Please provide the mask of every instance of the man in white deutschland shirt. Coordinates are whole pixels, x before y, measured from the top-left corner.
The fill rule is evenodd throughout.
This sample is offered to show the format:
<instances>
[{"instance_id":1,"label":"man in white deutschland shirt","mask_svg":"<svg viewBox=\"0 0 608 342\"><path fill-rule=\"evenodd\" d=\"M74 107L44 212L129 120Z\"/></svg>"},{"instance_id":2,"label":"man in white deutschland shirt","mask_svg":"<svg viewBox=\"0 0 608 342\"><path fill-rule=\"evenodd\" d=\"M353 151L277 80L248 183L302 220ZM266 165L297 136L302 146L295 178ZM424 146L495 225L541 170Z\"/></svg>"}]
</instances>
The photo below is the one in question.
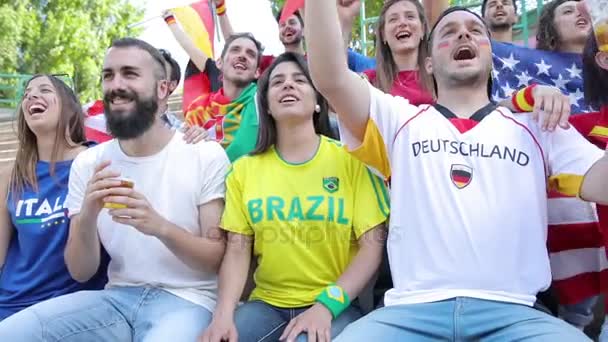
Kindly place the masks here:
<instances>
[{"instance_id":1,"label":"man in white deutschland shirt","mask_svg":"<svg viewBox=\"0 0 608 342\"><path fill-rule=\"evenodd\" d=\"M386 293L385 307L352 324L337 339L341 341L498 340L570 341L587 340L584 334L560 320L533 308L536 294L549 286L551 279L546 243L547 227L547 185L557 187L562 193L575 193L585 200L603 203L608 202L608 158L604 152L590 144L573 129L544 132L530 114L514 114L491 103L487 91L492 64L492 54L488 30L480 16L462 8L451 8L439 18L430 36L430 55L425 66L433 75L438 96L437 105L415 107L403 99L384 94L348 70L344 56L334 52L341 42L335 1L306 0L306 33L310 67L316 85L339 114L343 137L352 153L391 181L391 218L388 243L388 252L395 287Z\"/></svg>"}]
</instances>

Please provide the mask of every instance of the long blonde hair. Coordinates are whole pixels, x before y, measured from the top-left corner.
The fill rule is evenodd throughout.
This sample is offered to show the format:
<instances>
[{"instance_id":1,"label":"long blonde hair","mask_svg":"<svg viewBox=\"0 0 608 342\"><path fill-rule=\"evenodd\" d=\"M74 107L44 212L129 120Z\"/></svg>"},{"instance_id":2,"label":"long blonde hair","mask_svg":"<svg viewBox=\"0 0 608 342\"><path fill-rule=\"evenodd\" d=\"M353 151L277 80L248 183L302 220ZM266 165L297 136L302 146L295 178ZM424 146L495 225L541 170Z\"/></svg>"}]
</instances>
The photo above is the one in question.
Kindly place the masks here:
<instances>
[{"instance_id":1,"label":"long blonde hair","mask_svg":"<svg viewBox=\"0 0 608 342\"><path fill-rule=\"evenodd\" d=\"M27 82L26 87L31 81L40 77L45 77L49 79L55 89L58 99L58 105L60 112L50 163L50 174L54 175L54 168L62 145L74 145L83 144L86 140L84 130L84 114L81 106L74 92L60 79L51 75L39 74L34 76ZM16 159L11 173L9 191L14 199L18 199L25 189L28 185L38 192L38 186L36 174L36 166L39 160L36 135L29 127L25 119L22 104L25 99L25 94L19 104L17 112L17 134L19 145L17 149Z\"/></svg>"},{"instance_id":2,"label":"long blonde hair","mask_svg":"<svg viewBox=\"0 0 608 342\"><path fill-rule=\"evenodd\" d=\"M423 33L421 41L418 50L418 73L420 78L419 82L423 89L430 91L431 86L431 78L425 70L425 59L427 55L427 50L429 27L422 5L418 0L387 0L382 7L378 22L376 37L376 80L374 85L378 88L387 93L392 89L394 81L399 72L390 47L383 40L385 32L386 20L386 16L388 9L398 2L405 1L412 3L416 7L422 27Z\"/></svg>"}]
</instances>

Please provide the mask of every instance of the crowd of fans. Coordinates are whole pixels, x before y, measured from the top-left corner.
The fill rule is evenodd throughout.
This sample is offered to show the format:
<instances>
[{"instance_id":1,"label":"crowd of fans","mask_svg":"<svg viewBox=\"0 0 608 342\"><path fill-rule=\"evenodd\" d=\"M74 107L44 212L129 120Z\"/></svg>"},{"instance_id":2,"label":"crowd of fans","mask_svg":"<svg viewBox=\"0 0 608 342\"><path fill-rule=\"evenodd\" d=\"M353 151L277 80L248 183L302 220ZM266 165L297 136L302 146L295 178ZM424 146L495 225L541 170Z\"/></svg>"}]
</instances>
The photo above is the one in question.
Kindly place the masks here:
<instances>
[{"instance_id":1,"label":"crowd of fans","mask_svg":"<svg viewBox=\"0 0 608 342\"><path fill-rule=\"evenodd\" d=\"M58 78L43 73L29 80L16 115L19 145L15 164L1 173L0 246L0 341L372 341L487 341L583 341L603 287L568 301L550 289L556 265L550 260L547 243L552 198L569 198L571 205L558 209L564 221L583 210L597 233L592 243L604 247L608 240L608 166L608 52L597 40L597 26L587 10L591 5L569 0L556 0L544 6L538 26L537 49L581 55L586 101L600 111L585 114L589 130L581 129L570 110L569 96L556 87L531 83L499 103L492 101L492 41L513 44L513 27L517 21L517 3L512 0L483 0L481 16L467 9L411 0L386 0L379 15L375 58L368 58L348 49L351 28L361 5L359 0L306 0L304 8L278 24L285 53L269 57L252 34L234 32L223 0L213 1L226 42L217 60L198 49L169 10L162 15L168 26L210 88L179 113L169 111L168 98L177 88L183 73L171 53L134 38L118 38L106 51L101 72L105 121L111 139L85 134L83 110L73 90ZM599 338L608 342L608 323Z\"/></svg>"}]
</instances>

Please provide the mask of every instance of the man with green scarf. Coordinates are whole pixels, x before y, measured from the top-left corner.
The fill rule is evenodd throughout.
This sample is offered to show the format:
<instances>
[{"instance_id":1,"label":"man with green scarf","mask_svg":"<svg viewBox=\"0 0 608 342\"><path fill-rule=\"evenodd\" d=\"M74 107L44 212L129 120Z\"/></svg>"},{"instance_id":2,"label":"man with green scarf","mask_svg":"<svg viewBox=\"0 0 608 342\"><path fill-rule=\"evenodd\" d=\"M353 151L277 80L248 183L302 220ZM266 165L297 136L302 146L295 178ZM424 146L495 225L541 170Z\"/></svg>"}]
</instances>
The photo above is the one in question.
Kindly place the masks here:
<instances>
[{"instance_id":1,"label":"man with green scarf","mask_svg":"<svg viewBox=\"0 0 608 342\"><path fill-rule=\"evenodd\" d=\"M199 126L205 129L209 135L208 139L217 141L224 147L229 158L232 162L253 150L257 141L258 121L257 108L255 103L257 88L256 81L259 75L259 67L263 49L261 44L251 33L240 33L231 35L226 41L220 58L217 62L198 48L189 36L184 32L171 12L166 11L163 16L169 28L178 42L191 58L186 70L184 90L187 82L197 82L196 88L201 90L187 100L184 112L185 119L188 124Z\"/></svg>"}]
</instances>

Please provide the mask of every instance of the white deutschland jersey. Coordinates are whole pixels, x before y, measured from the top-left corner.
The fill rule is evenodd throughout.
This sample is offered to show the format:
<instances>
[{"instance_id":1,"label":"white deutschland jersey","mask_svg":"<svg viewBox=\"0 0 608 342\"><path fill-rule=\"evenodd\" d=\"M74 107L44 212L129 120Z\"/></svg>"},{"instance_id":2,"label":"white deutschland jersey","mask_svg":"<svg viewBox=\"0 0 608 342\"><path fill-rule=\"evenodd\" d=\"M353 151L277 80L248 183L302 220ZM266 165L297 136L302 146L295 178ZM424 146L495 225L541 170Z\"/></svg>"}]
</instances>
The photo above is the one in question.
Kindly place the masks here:
<instances>
[{"instance_id":1,"label":"white deutschland jersey","mask_svg":"<svg viewBox=\"0 0 608 342\"><path fill-rule=\"evenodd\" d=\"M533 305L537 293L548 288L551 281L550 267L546 245L547 231L547 186L555 186L563 194L578 194L584 173L605 153L588 142L574 129L543 132L528 114L513 114L506 108L490 106L481 109L469 119L459 119L445 108L438 106L412 106L404 99L385 94L370 85L371 101L370 116L363 143L354 140L348 132L342 131L343 138L356 157L391 181L391 213L388 250L394 286L385 296L386 305L432 302L460 296Z\"/></svg>"}]
</instances>

